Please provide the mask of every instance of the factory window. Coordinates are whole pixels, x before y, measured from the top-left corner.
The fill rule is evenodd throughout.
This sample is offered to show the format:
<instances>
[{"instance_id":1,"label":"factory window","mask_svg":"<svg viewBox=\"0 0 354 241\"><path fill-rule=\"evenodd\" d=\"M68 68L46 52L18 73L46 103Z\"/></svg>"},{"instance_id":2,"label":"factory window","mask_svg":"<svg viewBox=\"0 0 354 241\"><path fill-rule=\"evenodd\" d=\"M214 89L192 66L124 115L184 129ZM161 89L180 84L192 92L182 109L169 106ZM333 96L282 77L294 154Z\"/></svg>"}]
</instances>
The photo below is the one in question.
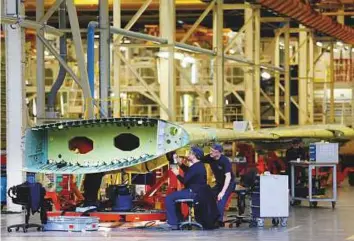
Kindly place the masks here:
<instances>
[{"instance_id":1,"label":"factory window","mask_svg":"<svg viewBox=\"0 0 354 241\"><path fill-rule=\"evenodd\" d=\"M85 154L93 150L93 141L87 137L79 136L71 139L68 144L70 150L78 154Z\"/></svg>"},{"instance_id":2,"label":"factory window","mask_svg":"<svg viewBox=\"0 0 354 241\"><path fill-rule=\"evenodd\" d=\"M114 138L114 146L119 149L123 151L131 151L139 147L140 145L140 141L139 137L129 133L124 133L119 135Z\"/></svg>"}]
</instances>

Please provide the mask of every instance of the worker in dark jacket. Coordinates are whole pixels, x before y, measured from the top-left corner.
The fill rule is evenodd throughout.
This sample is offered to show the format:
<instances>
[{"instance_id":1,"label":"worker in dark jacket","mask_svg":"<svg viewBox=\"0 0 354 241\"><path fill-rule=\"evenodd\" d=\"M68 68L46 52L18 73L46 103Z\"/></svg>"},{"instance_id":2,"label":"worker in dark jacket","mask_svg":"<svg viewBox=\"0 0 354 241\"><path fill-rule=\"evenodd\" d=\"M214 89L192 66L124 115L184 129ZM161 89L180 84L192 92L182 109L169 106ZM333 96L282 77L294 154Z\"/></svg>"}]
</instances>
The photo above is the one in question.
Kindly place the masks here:
<instances>
[{"instance_id":1,"label":"worker in dark jacket","mask_svg":"<svg viewBox=\"0 0 354 241\"><path fill-rule=\"evenodd\" d=\"M218 203L217 204L220 215L219 220L219 225L223 227L223 216L225 207L228 200L230 196L235 189L236 185L235 178L234 173L233 175L231 164L229 158L222 154L223 148L221 144L214 144L211 148L210 154L203 158L202 162L209 164L214 175L216 181L216 185L212 188L217 198Z\"/></svg>"},{"instance_id":2,"label":"worker in dark jacket","mask_svg":"<svg viewBox=\"0 0 354 241\"><path fill-rule=\"evenodd\" d=\"M180 199L195 199L198 192L201 188L207 185L207 177L206 170L203 163L200 160L204 154L200 148L196 147L192 147L189 153L187 158L190 164L189 167L184 165L180 159L175 154L174 158L178 160L177 161L179 165L184 172L184 177L181 176L177 167L172 168L172 170L177 177L178 180L184 185L184 189L175 192L168 195L165 201L167 217L167 222L171 227L173 229L178 229L178 225L180 221L178 217L181 216L178 212L176 207L175 200Z\"/></svg>"},{"instance_id":3,"label":"worker in dark jacket","mask_svg":"<svg viewBox=\"0 0 354 241\"><path fill-rule=\"evenodd\" d=\"M291 146L286 152L286 156L285 160L287 167L287 172L289 179L289 189L291 186L291 166L290 162L299 160L302 161L306 160L306 154L305 150L301 145L301 140L299 139L293 139L292 142ZM296 176L300 175L302 180L305 176L305 173L302 168L297 168L295 174Z\"/></svg>"}]
</instances>

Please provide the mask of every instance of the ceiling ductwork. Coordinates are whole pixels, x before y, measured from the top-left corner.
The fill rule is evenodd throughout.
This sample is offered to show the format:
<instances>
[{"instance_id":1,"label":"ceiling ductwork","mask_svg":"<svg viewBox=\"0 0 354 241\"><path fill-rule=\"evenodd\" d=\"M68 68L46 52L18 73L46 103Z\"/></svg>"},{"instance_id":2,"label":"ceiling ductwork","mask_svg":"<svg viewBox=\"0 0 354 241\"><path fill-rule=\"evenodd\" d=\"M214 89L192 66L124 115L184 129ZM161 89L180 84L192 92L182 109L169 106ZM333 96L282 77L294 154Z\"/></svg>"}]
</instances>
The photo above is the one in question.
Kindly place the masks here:
<instances>
[{"instance_id":1,"label":"ceiling ductwork","mask_svg":"<svg viewBox=\"0 0 354 241\"><path fill-rule=\"evenodd\" d=\"M332 20L330 17L322 15L322 14L316 11L309 5L303 3L299 0L259 0L260 4L280 14L285 15L291 18L308 27L316 30L320 32L336 38L346 43L350 44L354 44L354 29L350 27L344 25Z\"/></svg>"}]
</instances>

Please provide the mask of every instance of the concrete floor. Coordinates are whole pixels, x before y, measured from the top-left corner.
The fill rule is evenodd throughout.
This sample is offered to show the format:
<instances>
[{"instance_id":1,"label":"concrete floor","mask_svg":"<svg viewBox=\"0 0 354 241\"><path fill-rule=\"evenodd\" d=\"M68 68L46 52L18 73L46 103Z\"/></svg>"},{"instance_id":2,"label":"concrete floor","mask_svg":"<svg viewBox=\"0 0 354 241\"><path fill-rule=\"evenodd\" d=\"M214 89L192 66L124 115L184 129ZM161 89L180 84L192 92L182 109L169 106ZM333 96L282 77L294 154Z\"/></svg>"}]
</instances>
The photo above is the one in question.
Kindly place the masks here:
<instances>
[{"instance_id":1,"label":"concrete floor","mask_svg":"<svg viewBox=\"0 0 354 241\"><path fill-rule=\"evenodd\" d=\"M40 232L32 231L25 234L21 232L15 233L7 233L6 226L17 222L21 220L21 216L17 214L1 215L1 240L6 241L62 241L70 239L70 241L91 240L89 241L118 240L122 241L126 240L133 241L144 240L165 241L172 240L176 241L181 240L199 240L206 241L219 239L217 241L228 240L235 240L240 241L253 240L264 240L298 241L302 240L307 241L316 240L325 241L354 240L354 187L350 187L346 185L338 189L338 200L336 209L332 210L330 203L319 203L319 207L315 209L310 209L307 203L303 203L303 206L291 208L290 215L287 228L272 228L270 223L266 222L265 228L254 228L250 229L246 224L239 228L225 228L213 231L164 231L153 229L146 229L142 230L122 228L116 228L110 231L103 228L96 232L73 233L61 232Z\"/></svg>"}]
</instances>

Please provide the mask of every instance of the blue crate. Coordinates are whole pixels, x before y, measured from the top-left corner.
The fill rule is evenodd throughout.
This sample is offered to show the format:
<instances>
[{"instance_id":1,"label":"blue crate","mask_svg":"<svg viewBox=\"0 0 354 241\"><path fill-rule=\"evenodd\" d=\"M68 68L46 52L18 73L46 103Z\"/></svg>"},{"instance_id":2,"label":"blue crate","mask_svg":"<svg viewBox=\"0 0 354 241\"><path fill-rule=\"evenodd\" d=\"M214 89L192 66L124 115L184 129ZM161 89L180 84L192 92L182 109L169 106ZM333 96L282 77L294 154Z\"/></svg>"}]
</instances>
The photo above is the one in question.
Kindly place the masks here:
<instances>
[{"instance_id":1,"label":"blue crate","mask_svg":"<svg viewBox=\"0 0 354 241\"><path fill-rule=\"evenodd\" d=\"M5 203L6 202L7 186L7 180L6 176L1 176L1 203Z\"/></svg>"}]
</instances>

